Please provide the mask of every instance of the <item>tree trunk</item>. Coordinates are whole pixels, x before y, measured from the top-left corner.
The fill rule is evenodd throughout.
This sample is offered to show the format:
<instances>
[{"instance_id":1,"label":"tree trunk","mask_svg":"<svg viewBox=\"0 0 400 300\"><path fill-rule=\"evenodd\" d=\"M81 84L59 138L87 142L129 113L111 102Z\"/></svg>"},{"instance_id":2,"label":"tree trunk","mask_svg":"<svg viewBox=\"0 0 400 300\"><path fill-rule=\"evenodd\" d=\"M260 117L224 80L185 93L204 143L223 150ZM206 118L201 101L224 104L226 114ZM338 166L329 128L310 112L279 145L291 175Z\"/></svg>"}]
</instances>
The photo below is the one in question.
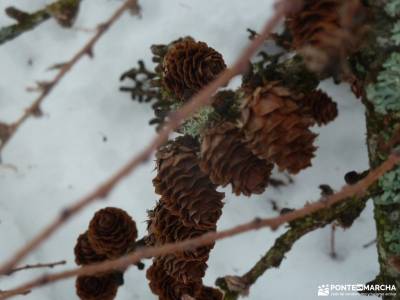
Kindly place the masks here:
<instances>
[{"instance_id":1,"label":"tree trunk","mask_svg":"<svg viewBox=\"0 0 400 300\"><path fill-rule=\"evenodd\" d=\"M363 99L366 109L367 141L371 168L375 167L385 160L390 152L394 150L392 145L387 143L390 139L399 135L400 123L400 54L398 44L399 34L395 34L396 22L399 27L400 0L368 0L367 2L371 7L372 14L371 18L373 23L371 27L368 40L361 51L352 61L353 69L361 81L364 93ZM400 167L380 178L379 185L385 190L382 195L374 198L374 212L377 234L377 246L380 268L380 273L372 283L391 284L396 285L397 291L396 296L384 296L383 299L400 299L400 276L399 267L394 263L400 255Z\"/></svg>"}]
</instances>

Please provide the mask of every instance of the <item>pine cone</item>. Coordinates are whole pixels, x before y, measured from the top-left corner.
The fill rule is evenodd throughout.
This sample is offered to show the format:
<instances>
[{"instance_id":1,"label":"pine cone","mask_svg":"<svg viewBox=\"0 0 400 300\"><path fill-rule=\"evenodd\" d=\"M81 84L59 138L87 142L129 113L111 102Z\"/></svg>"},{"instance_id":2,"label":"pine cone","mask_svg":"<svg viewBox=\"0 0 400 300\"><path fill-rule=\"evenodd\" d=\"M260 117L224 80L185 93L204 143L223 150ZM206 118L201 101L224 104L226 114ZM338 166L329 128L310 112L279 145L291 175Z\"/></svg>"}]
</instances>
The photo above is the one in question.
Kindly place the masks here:
<instances>
[{"instance_id":1,"label":"pine cone","mask_svg":"<svg viewBox=\"0 0 400 300\"><path fill-rule=\"evenodd\" d=\"M163 82L165 89L181 100L185 100L189 98L195 93L210 82L222 71L226 68L222 55L203 42L196 42L190 38L185 38L171 45L166 54L163 61Z\"/></svg>"},{"instance_id":2,"label":"pine cone","mask_svg":"<svg viewBox=\"0 0 400 300\"><path fill-rule=\"evenodd\" d=\"M314 121L308 117L303 115L301 109L296 103L296 97L287 89L281 86L277 82L273 82L261 87L256 88L253 93L246 98L243 106L242 115L242 119L243 129L248 147L253 153L259 157L277 164L281 170L287 170L291 173L296 174L301 170L311 165L311 160L314 156L315 148L313 143L317 135L308 130Z\"/></svg>"},{"instance_id":3,"label":"pine cone","mask_svg":"<svg viewBox=\"0 0 400 300\"><path fill-rule=\"evenodd\" d=\"M186 284L179 282L175 279L167 274L163 268L159 258L153 260L153 265L147 270L146 275L147 279L150 281L149 284L151 291L155 294L159 296L159 300L181 300L182 295L189 295L193 297L197 296L202 290L202 285L201 280L197 282L191 282Z\"/></svg>"},{"instance_id":4,"label":"pine cone","mask_svg":"<svg viewBox=\"0 0 400 300\"><path fill-rule=\"evenodd\" d=\"M291 32L293 40L292 47L302 53L308 66L311 70L321 74L330 75L338 73L343 65L344 60L358 49L363 32L365 28L363 23L365 22L366 16L363 6L360 0L305 0L302 10L291 16L287 20L287 26Z\"/></svg>"},{"instance_id":5,"label":"pine cone","mask_svg":"<svg viewBox=\"0 0 400 300\"><path fill-rule=\"evenodd\" d=\"M252 194L261 194L266 188L273 166L274 165L265 160L257 158L246 146L243 140L242 132L232 123L228 122L223 122L206 130L202 136L200 168L205 172L209 174L211 181L215 184L225 186L230 183L232 186L232 191L237 195L243 194L249 196Z\"/></svg>"},{"instance_id":6,"label":"pine cone","mask_svg":"<svg viewBox=\"0 0 400 300\"><path fill-rule=\"evenodd\" d=\"M222 213L222 201L224 194L216 191L216 185L212 184L207 175L200 170L198 163L197 152L199 148L197 141L193 138L188 136L184 136L176 139L174 142L168 144L159 150L156 155L157 159L157 167L158 173L153 182L156 192L162 196L162 200L166 207L175 215L179 217L183 225L205 230L213 230L217 221Z\"/></svg>"},{"instance_id":7,"label":"pine cone","mask_svg":"<svg viewBox=\"0 0 400 300\"><path fill-rule=\"evenodd\" d=\"M147 228L150 235L154 236L154 245L161 245L167 243L171 243L197 237L209 232L209 230L203 230L183 225L178 216L172 215L162 202L159 202L153 211L149 214L150 220L150 226ZM213 245L201 247L194 250L186 251L182 253L175 253L176 256L192 259L200 259L207 260L209 252L213 247ZM215 231L216 227L211 231Z\"/></svg>"},{"instance_id":8,"label":"pine cone","mask_svg":"<svg viewBox=\"0 0 400 300\"><path fill-rule=\"evenodd\" d=\"M206 262L208 260L208 256L204 259L199 260L195 259L182 258L172 254L161 258L161 263L163 268L167 274L175 279L179 282L186 283L192 282L196 282L202 279L205 275L206 270L208 266Z\"/></svg>"},{"instance_id":9,"label":"pine cone","mask_svg":"<svg viewBox=\"0 0 400 300\"><path fill-rule=\"evenodd\" d=\"M304 97L301 102L304 108L304 113L312 117L319 126L327 124L332 121L337 117L338 113L337 104L333 101L331 97L321 90L317 90L312 92Z\"/></svg>"},{"instance_id":10,"label":"pine cone","mask_svg":"<svg viewBox=\"0 0 400 300\"><path fill-rule=\"evenodd\" d=\"M78 237L76 245L74 249L75 257L75 261L77 265L86 265L95 263L103 261L107 259L107 257L103 255L100 255L95 252L90 244L88 239L87 232L83 233L85 234L82 234Z\"/></svg>"},{"instance_id":11,"label":"pine cone","mask_svg":"<svg viewBox=\"0 0 400 300\"><path fill-rule=\"evenodd\" d=\"M119 286L123 284L122 273L115 273L117 272L99 276L81 276L77 277L76 282L76 292L80 299L85 300L111 300L115 298L118 290Z\"/></svg>"},{"instance_id":12,"label":"pine cone","mask_svg":"<svg viewBox=\"0 0 400 300\"><path fill-rule=\"evenodd\" d=\"M109 207L99 210L93 217L89 225L88 238L93 248L97 253L106 255L107 257L114 258L119 257L127 253L127 252L134 243L137 237L137 231L135 222L132 219L124 210L117 208Z\"/></svg>"}]
</instances>

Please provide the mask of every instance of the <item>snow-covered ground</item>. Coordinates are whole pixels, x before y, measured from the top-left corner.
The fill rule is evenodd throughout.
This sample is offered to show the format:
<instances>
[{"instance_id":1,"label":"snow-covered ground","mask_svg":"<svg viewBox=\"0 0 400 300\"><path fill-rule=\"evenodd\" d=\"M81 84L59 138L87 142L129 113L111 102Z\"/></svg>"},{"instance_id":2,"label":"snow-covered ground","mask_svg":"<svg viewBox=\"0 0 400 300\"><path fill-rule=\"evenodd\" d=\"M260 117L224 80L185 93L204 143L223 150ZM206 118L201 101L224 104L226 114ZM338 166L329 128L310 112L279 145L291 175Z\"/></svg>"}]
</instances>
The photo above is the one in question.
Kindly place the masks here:
<instances>
[{"instance_id":1,"label":"snow-covered ground","mask_svg":"<svg viewBox=\"0 0 400 300\"><path fill-rule=\"evenodd\" d=\"M118 92L120 74L136 64L138 58L150 62L149 46L154 43L166 43L181 36L190 35L199 40L205 41L223 54L227 63L232 63L247 41L246 28L259 29L267 17L271 15L271 1L215 0L141 0L142 19L126 15L97 43L94 60L86 58L79 62L47 99L42 107L45 115L42 119L29 119L3 152L0 168L0 261L4 260L41 230L61 209L92 189L121 166L150 140L155 130L146 124L152 116L151 107L131 101L129 95ZM348 87L336 87L329 81L322 84L339 104L340 115L335 122L320 130L317 158L313 162L313 167L296 176L294 184L279 191L269 190L263 195L249 198L232 196L228 189L223 215L218 225L221 230L257 217L276 216L269 201L274 198L280 206L301 207L307 201L316 200L319 195L318 184L328 183L335 188L341 188L345 171L367 169L363 107L350 93ZM317 299L317 285L334 283L343 284L364 283L374 278L378 271L376 250L374 246L364 249L362 245L374 239L375 233L371 204L367 208L351 229L337 231L337 251L340 257L333 261L329 256L329 227L310 233L296 244L279 269L268 271L251 289L249 298L254 300L275 299ZM51 78L54 74L46 68L69 59L92 34L81 30L68 30L61 28L52 20L0 47L0 120L12 122L34 98L25 88L34 85L35 81ZM73 267L73 246L78 235L85 230L92 215L97 209L107 206L116 206L127 210L138 223L140 233L145 234L146 210L152 208L157 199L150 180L155 176L153 162L149 162L120 184L106 200L92 205L77 216L25 260L26 263L46 262L66 259L69 264L56 270ZM274 233L266 229L218 242L212 253L205 282L211 286L217 277L229 274L241 274L249 269L273 243L275 239L284 229ZM123 0L85 0L82 5L75 28L92 28L105 19L121 4ZM144 272L131 267L125 276L125 284L119 291L117 299L155 299L147 286ZM20 299L49 300L77 299L72 278L35 291ZM12 5L28 10L38 9L50 1L36 0L0 0L0 10ZM0 289L7 289L30 278L42 271L25 271L0 280ZM1 13L0 26L8 25L12 21ZM348 297L355 300L362 296Z\"/></svg>"}]
</instances>

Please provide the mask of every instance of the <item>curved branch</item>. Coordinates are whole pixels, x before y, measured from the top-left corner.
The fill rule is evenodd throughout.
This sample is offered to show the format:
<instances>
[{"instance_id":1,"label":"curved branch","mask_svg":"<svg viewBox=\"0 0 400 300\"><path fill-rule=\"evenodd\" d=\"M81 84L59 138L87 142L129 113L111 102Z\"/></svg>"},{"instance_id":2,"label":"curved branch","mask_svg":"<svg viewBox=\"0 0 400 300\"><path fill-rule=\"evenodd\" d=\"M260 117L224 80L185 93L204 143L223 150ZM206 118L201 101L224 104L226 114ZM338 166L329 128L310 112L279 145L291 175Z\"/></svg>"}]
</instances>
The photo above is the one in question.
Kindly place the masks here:
<instances>
[{"instance_id":1,"label":"curved branch","mask_svg":"<svg viewBox=\"0 0 400 300\"><path fill-rule=\"evenodd\" d=\"M341 218L345 217L347 221L354 221L360 214L365 207L366 202L372 197L380 193L380 190L375 191L375 185L369 192L361 198L352 197L332 207L326 208L296 221L290 224L290 228L276 240L274 244L256 264L247 272L241 276L225 276L216 280L216 285L225 291L225 295L224 300L235 300L242 295L247 295L251 286L269 269L279 267L286 255L291 249L295 242L308 233L325 226L335 221L341 222ZM351 220L347 220L351 211Z\"/></svg>"},{"instance_id":2,"label":"curved branch","mask_svg":"<svg viewBox=\"0 0 400 300\"><path fill-rule=\"evenodd\" d=\"M292 224L300 219L323 210L332 208L335 205L339 205L347 200L351 198L365 196L368 192L368 188L372 186L380 177L390 170L400 162L400 155L394 153L383 163L378 167L370 172L366 177L352 186L346 185L338 192L330 196L323 198L316 202L309 204L302 208L274 218L264 219L256 219L229 229L217 232L210 232L196 238L190 239L175 243L169 243L161 246L141 248L133 253L117 259L73 269L49 275L41 276L31 281L25 283L6 293L0 294L0 299L7 299L28 290L57 281L75 276L90 275L106 272L113 269L125 269L143 259L153 257L194 249L211 244L216 241L237 235L243 233L268 227L274 230L286 223Z\"/></svg>"},{"instance_id":3,"label":"curved branch","mask_svg":"<svg viewBox=\"0 0 400 300\"><path fill-rule=\"evenodd\" d=\"M264 42L271 32L288 11L293 8L293 1L287 0L282 0L277 8L276 12L270 20L265 24L264 28L259 37L252 41L232 67L223 72L219 77L204 88L179 110L170 115L169 121L165 126L139 154L134 156L131 160L116 173L103 183L87 195L83 197L67 208L63 210L59 216L33 239L15 253L12 258L0 266L0 274L4 274L8 272L32 251L48 238L74 215L91 203L98 199L105 198L119 182L131 173L142 163L148 160L151 154L168 139L169 135L189 116L195 112L201 107L208 104L211 100L211 96L222 86L228 83L232 78L245 70L248 65L248 61ZM102 33L98 33L92 40L67 66L57 77L52 86L59 81L70 67L89 50ZM49 88L37 99L21 120L20 124L31 115L33 110L37 109L40 104L52 88ZM135 1L127 0L113 16L109 23L114 20Z\"/></svg>"},{"instance_id":4,"label":"curved branch","mask_svg":"<svg viewBox=\"0 0 400 300\"><path fill-rule=\"evenodd\" d=\"M8 276L20 271L31 269L48 268L53 268L56 266L63 265L67 264L66 263L67 262L64 260L59 261L50 263L44 263L32 264L28 264L24 266L16 268L12 270L7 274Z\"/></svg>"}]
</instances>

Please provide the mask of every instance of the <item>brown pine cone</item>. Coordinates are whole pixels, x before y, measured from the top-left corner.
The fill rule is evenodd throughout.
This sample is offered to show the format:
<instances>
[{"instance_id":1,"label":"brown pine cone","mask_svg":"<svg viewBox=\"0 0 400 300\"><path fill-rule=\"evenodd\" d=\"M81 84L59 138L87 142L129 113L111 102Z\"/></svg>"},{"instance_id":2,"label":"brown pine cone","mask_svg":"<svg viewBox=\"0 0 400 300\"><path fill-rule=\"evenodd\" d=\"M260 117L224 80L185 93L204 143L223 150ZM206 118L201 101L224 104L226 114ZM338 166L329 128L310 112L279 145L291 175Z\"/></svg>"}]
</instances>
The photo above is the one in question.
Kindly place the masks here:
<instances>
[{"instance_id":1,"label":"brown pine cone","mask_svg":"<svg viewBox=\"0 0 400 300\"><path fill-rule=\"evenodd\" d=\"M366 16L361 0L304 0L304 5L301 11L287 18L287 25L293 37L292 47L302 53L306 63L311 70L324 75L333 75L339 73L345 60L358 49L361 38L365 29L364 25Z\"/></svg>"},{"instance_id":2,"label":"brown pine cone","mask_svg":"<svg viewBox=\"0 0 400 300\"><path fill-rule=\"evenodd\" d=\"M182 258L172 254L164 256L160 259L162 266L166 273L178 281L183 283L196 282L202 279L205 275L206 270L208 266L206 262L208 260L208 256L204 258L200 259L194 259Z\"/></svg>"},{"instance_id":3,"label":"brown pine cone","mask_svg":"<svg viewBox=\"0 0 400 300\"><path fill-rule=\"evenodd\" d=\"M324 92L320 90L316 90L307 95L300 101L304 107L305 113L314 119L316 123L320 126L325 125L332 121L337 117L338 113L337 104L333 101L331 97Z\"/></svg>"},{"instance_id":4,"label":"brown pine cone","mask_svg":"<svg viewBox=\"0 0 400 300\"><path fill-rule=\"evenodd\" d=\"M181 300L182 296L187 295L194 297L198 295L202 290L202 285L201 280L197 282L191 282L186 284L179 282L175 279L167 274L162 265L159 258L153 260L153 265L146 271L146 276L149 281L150 288L153 293L159 296L159 300Z\"/></svg>"},{"instance_id":5,"label":"brown pine cone","mask_svg":"<svg viewBox=\"0 0 400 300\"><path fill-rule=\"evenodd\" d=\"M209 232L210 230L195 229L197 228L184 226L178 216L172 215L170 211L165 206L161 200L149 215L150 221L150 226L147 228L150 235L154 236L154 245L161 245L167 243L171 243L197 237ZM179 253L175 253L176 256L194 259L202 259L206 260L208 257L209 251L213 248L214 244L212 245L198 248L194 250L186 251ZM216 226L215 226L212 231L216 231Z\"/></svg>"},{"instance_id":6,"label":"brown pine cone","mask_svg":"<svg viewBox=\"0 0 400 300\"><path fill-rule=\"evenodd\" d=\"M248 147L257 156L277 164L280 170L286 170L293 174L297 173L301 170L311 166L311 160L314 156L316 148L313 144L317 134L312 133L309 129L313 122L311 118L303 115L301 109L296 103L296 97L287 89L283 87L277 82L272 82L262 87L256 88L253 93L246 98L243 106L242 115L243 130Z\"/></svg>"},{"instance_id":7,"label":"brown pine cone","mask_svg":"<svg viewBox=\"0 0 400 300\"><path fill-rule=\"evenodd\" d=\"M252 194L259 194L263 193L266 187L273 168L273 164L256 156L248 149L243 141L243 134L233 123L227 122L223 122L208 129L202 134L201 155L200 168L209 175L212 182L223 186L230 184L232 185L232 191L237 195L243 194L249 196Z\"/></svg>"},{"instance_id":8,"label":"brown pine cone","mask_svg":"<svg viewBox=\"0 0 400 300\"><path fill-rule=\"evenodd\" d=\"M115 298L118 290L119 286L123 284L122 273L109 273L105 275L99 276L81 276L77 277L76 282L76 292L80 299L85 300L111 300Z\"/></svg>"},{"instance_id":9,"label":"brown pine cone","mask_svg":"<svg viewBox=\"0 0 400 300\"><path fill-rule=\"evenodd\" d=\"M117 258L127 253L127 252L134 243L137 237L137 231L135 222L132 219L124 210L118 208L108 207L96 212L89 225L88 238L93 248L97 253L105 255L110 258Z\"/></svg>"},{"instance_id":10,"label":"brown pine cone","mask_svg":"<svg viewBox=\"0 0 400 300\"><path fill-rule=\"evenodd\" d=\"M203 42L196 42L190 38L185 38L171 45L166 54L163 61L163 84L166 90L181 100L185 100L189 98L195 93L214 79L221 72L226 68L222 55Z\"/></svg>"},{"instance_id":11,"label":"brown pine cone","mask_svg":"<svg viewBox=\"0 0 400 300\"><path fill-rule=\"evenodd\" d=\"M93 249L89 242L87 234L87 232L83 233L85 234L82 234L78 237L76 245L74 249L75 259L76 264L79 265L86 265L95 263L103 261L107 259L108 258L104 255L97 254Z\"/></svg>"},{"instance_id":12,"label":"brown pine cone","mask_svg":"<svg viewBox=\"0 0 400 300\"><path fill-rule=\"evenodd\" d=\"M216 186L209 180L208 176L201 171L198 165L197 151L199 150L199 146L196 140L189 136L185 136L176 139L176 140L159 149L156 155L157 159L157 166L158 174L153 180L156 192L162 196L162 200L164 204L174 215L179 216L180 220L185 226L208 230L213 230L217 221L222 213L222 201L224 194L216 191Z\"/></svg>"}]
</instances>

